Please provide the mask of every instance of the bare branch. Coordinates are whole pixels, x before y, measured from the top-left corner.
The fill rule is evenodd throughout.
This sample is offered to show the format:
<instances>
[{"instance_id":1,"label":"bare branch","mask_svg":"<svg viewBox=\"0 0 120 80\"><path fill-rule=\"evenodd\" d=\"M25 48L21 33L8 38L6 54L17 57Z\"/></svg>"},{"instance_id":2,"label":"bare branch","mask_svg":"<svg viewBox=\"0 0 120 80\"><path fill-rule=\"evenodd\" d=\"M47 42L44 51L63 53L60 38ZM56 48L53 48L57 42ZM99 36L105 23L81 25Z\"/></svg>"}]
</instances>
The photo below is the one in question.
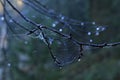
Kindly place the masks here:
<instances>
[{"instance_id":1,"label":"bare branch","mask_svg":"<svg viewBox=\"0 0 120 80\"><path fill-rule=\"evenodd\" d=\"M36 22L30 19L20 12L10 1L11 0L5 0L7 4L8 3L11 6L13 10L19 14L25 21L35 27L33 28L35 29L29 30L31 29L25 28L27 27L23 25L15 20L9 13L5 7L4 8L5 14L3 15L6 15L17 25L23 29L27 31L27 35L31 35L35 33L37 32L35 31L40 31L40 32L42 35L43 39L47 45L48 48L51 56L53 59L55 63L57 63L58 66L62 66L63 65L57 58L53 53L48 37L45 32L44 30L47 30L60 36L60 38L64 38L71 41L71 42L77 44L75 45L79 45L79 55L73 59L76 60L80 60L83 55L83 50L84 50L83 46L96 47L100 48L107 47L115 46L120 45L120 42L110 43L105 43L107 42L100 44L96 44L88 42L82 42L78 40L74 37L72 33L67 33L69 34L64 33L53 28L52 28L40 23L36 23ZM74 32L77 32L74 29L73 25L76 25L80 27L80 28L84 25L90 24L94 26L95 25L96 27L96 25L90 22L84 22L72 19L69 18L61 15L58 15L58 14L54 12L50 12L50 8L49 10L45 5L42 5L39 1L35 0L33 2L30 0L23 0L24 4L28 5L30 7L34 10L41 14L42 14L49 17L54 20L59 22L59 23L68 27L65 28L68 28ZM83 31L87 33L89 32L87 31ZM87 34L90 35L90 34L91 33ZM4 7L4 4L3 5ZM7 24L7 21L6 22Z\"/></svg>"}]
</instances>

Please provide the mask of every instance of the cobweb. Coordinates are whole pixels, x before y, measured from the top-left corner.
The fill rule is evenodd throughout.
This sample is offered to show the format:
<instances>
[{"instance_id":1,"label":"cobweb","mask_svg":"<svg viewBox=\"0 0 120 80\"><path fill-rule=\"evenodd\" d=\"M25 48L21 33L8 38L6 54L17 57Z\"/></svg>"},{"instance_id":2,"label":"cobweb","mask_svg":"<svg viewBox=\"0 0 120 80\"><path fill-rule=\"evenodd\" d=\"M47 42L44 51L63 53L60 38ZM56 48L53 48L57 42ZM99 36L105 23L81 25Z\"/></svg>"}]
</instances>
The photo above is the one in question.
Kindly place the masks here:
<instances>
[{"instance_id":1,"label":"cobweb","mask_svg":"<svg viewBox=\"0 0 120 80\"><path fill-rule=\"evenodd\" d=\"M50 9L44 5L38 0L17 0L22 2L21 3L22 7L20 8L16 5L16 1L12 0L7 0L6 3L4 10L4 15L6 16L2 16L0 19L3 20L5 20L8 26L9 31L8 36L11 36L20 37L20 39L22 39L27 36L28 36L42 40L48 47L48 48L53 55L52 56L61 64L58 66L64 66L64 65L72 63L72 62L80 60L79 58L81 58L82 54L80 45L78 45L75 41L76 41L90 43L94 43L94 41L92 38L92 37L99 36L101 32L105 30L106 28L105 26L97 25L96 22L83 22L78 20L72 19L54 11L53 9ZM36 23L41 29L41 24L42 24L46 25L42 27L42 31L37 28L39 27L36 27ZM68 37L71 37L75 39L76 40L74 41L68 39ZM68 36L69 34L70 36ZM10 1L12 2L9 2Z\"/></svg>"}]
</instances>

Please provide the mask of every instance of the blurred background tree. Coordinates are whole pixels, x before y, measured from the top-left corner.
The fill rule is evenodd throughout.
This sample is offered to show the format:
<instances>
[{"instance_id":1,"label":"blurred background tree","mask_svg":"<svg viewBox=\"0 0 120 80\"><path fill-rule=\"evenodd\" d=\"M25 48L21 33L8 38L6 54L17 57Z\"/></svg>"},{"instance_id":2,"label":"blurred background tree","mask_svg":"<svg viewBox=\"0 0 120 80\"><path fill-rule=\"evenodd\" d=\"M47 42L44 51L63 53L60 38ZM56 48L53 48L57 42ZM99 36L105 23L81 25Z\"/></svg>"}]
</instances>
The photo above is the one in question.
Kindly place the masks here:
<instances>
[{"instance_id":1,"label":"blurred background tree","mask_svg":"<svg viewBox=\"0 0 120 80\"><path fill-rule=\"evenodd\" d=\"M11 65L10 67L12 75L14 80L69 80L67 79L74 80L119 80L120 78L120 69L119 71L120 63L120 53L119 46L117 47L97 49L93 49L86 51L85 52L84 56L80 62L72 63L74 64L67 65L62 69L57 68L52 61L51 56L50 58L49 52L43 41L39 40L40 39L32 38L32 39L27 37L21 32L20 31L21 29L16 26L16 32L19 28L19 33L15 35L15 34L11 33L11 30L8 30L8 44L9 44L7 52L8 58ZM98 36L97 37L93 37L94 42L100 43L105 42L116 42L120 40L120 35L119 33L120 29L119 24L120 26L119 20L120 22L120 1L118 0L73 0L75 1L69 0L40 0L43 4L54 10L58 13L62 14L71 18L79 20L84 22L85 21L94 21L98 24L107 26L107 29ZM50 19L48 20L47 21L48 17L46 17L40 14L36 13L30 8L26 7L23 3L18 0L16 0L14 4L15 6L20 7L20 11L25 14L25 15L31 19L46 25L49 26L53 25L54 21ZM30 28L28 24L23 21L16 13L12 12L11 12L16 20L18 17L19 19L18 21L22 22L24 25ZM88 39L87 38L89 37L84 37L85 35L84 34L81 36L83 41L87 41ZM0 77L2 74L2 68L3 66L0 62ZM0 27L2 27L4 23L0 23ZM19 34L20 38L16 38ZM1 13L1 20L3 18ZM16 25L12 23L11 23L11 25ZM0 9L2 11L1 6ZM13 1L14 3L14 0L10 0Z\"/></svg>"}]
</instances>

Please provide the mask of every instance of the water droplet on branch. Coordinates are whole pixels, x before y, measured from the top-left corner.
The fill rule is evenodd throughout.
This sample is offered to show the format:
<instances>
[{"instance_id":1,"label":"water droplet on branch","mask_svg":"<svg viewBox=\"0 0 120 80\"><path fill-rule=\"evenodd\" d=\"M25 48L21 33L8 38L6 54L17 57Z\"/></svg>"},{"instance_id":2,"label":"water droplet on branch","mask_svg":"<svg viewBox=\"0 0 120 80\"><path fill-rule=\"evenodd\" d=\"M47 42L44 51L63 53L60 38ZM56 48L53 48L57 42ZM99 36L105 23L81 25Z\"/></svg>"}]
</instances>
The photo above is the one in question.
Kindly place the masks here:
<instances>
[{"instance_id":1,"label":"water droplet on branch","mask_svg":"<svg viewBox=\"0 0 120 80\"><path fill-rule=\"evenodd\" d=\"M1 19L0 17L1 21L4 21L4 17L1 17Z\"/></svg>"},{"instance_id":2,"label":"water droplet on branch","mask_svg":"<svg viewBox=\"0 0 120 80\"><path fill-rule=\"evenodd\" d=\"M91 34L91 32L88 32L89 37Z\"/></svg>"}]
</instances>

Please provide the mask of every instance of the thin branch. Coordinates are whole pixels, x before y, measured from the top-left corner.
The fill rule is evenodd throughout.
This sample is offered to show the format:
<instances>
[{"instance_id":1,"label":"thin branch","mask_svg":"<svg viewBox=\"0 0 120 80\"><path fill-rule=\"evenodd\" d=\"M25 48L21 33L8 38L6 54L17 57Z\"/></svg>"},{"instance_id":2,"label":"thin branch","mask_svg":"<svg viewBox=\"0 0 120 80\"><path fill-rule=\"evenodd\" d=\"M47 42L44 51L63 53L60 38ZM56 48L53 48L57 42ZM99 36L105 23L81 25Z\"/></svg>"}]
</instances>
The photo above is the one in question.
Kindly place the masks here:
<instances>
[{"instance_id":1,"label":"thin branch","mask_svg":"<svg viewBox=\"0 0 120 80\"><path fill-rule=\"evenodd\" d=\"M64 38L68 40L69 40L77 45L79 45L80 49L79 51L79 55L78 58L75 59L80 59L83 55L83 46L97 47L100 48L107 47L108 45L108 47L120 45L120 42L111 43L107 43L97 44L91 43L81 42L76 39L72 36L72 33L68 34L63 33L55 29L51 28L39 23L39 24L32 20L28 18L17 9L9 0L6 0L7 3L11 6L13 10L17 12L24 20L35 27L33 30L30 30L26 28L26 27L22 25L13 18L10 16L9 11L8 13L6 9L5 8L6 14L7 14L9 18L11 18L14 23L22 28L28 32L27 35L30 35L36 32L36 31L40 31L41 32L44 39L47 44L47 46L49 50L50 54L55 62L60 66L62 65L53 53L52 50L52 49L48 40L48 38L45 33L44 30L47 30L52 32L58 35L62 38ZM56 13L50 13L48 8L40 3L39 1L35 0L33 1L36 1L32 3L30 0L24 1L26 0L23 0L23 2L31 7L36 11L42 14L44 14L53 19L57 21L58 21L64 25L68 25L66 26L72 29L73 27L70 26L75 25L80 25L81 27L81 23L83 22L79 21L65 17L65 19L63 20L60 19ZM85 24L89 24L87 21Z\"/></svg>"}]
</instances>

